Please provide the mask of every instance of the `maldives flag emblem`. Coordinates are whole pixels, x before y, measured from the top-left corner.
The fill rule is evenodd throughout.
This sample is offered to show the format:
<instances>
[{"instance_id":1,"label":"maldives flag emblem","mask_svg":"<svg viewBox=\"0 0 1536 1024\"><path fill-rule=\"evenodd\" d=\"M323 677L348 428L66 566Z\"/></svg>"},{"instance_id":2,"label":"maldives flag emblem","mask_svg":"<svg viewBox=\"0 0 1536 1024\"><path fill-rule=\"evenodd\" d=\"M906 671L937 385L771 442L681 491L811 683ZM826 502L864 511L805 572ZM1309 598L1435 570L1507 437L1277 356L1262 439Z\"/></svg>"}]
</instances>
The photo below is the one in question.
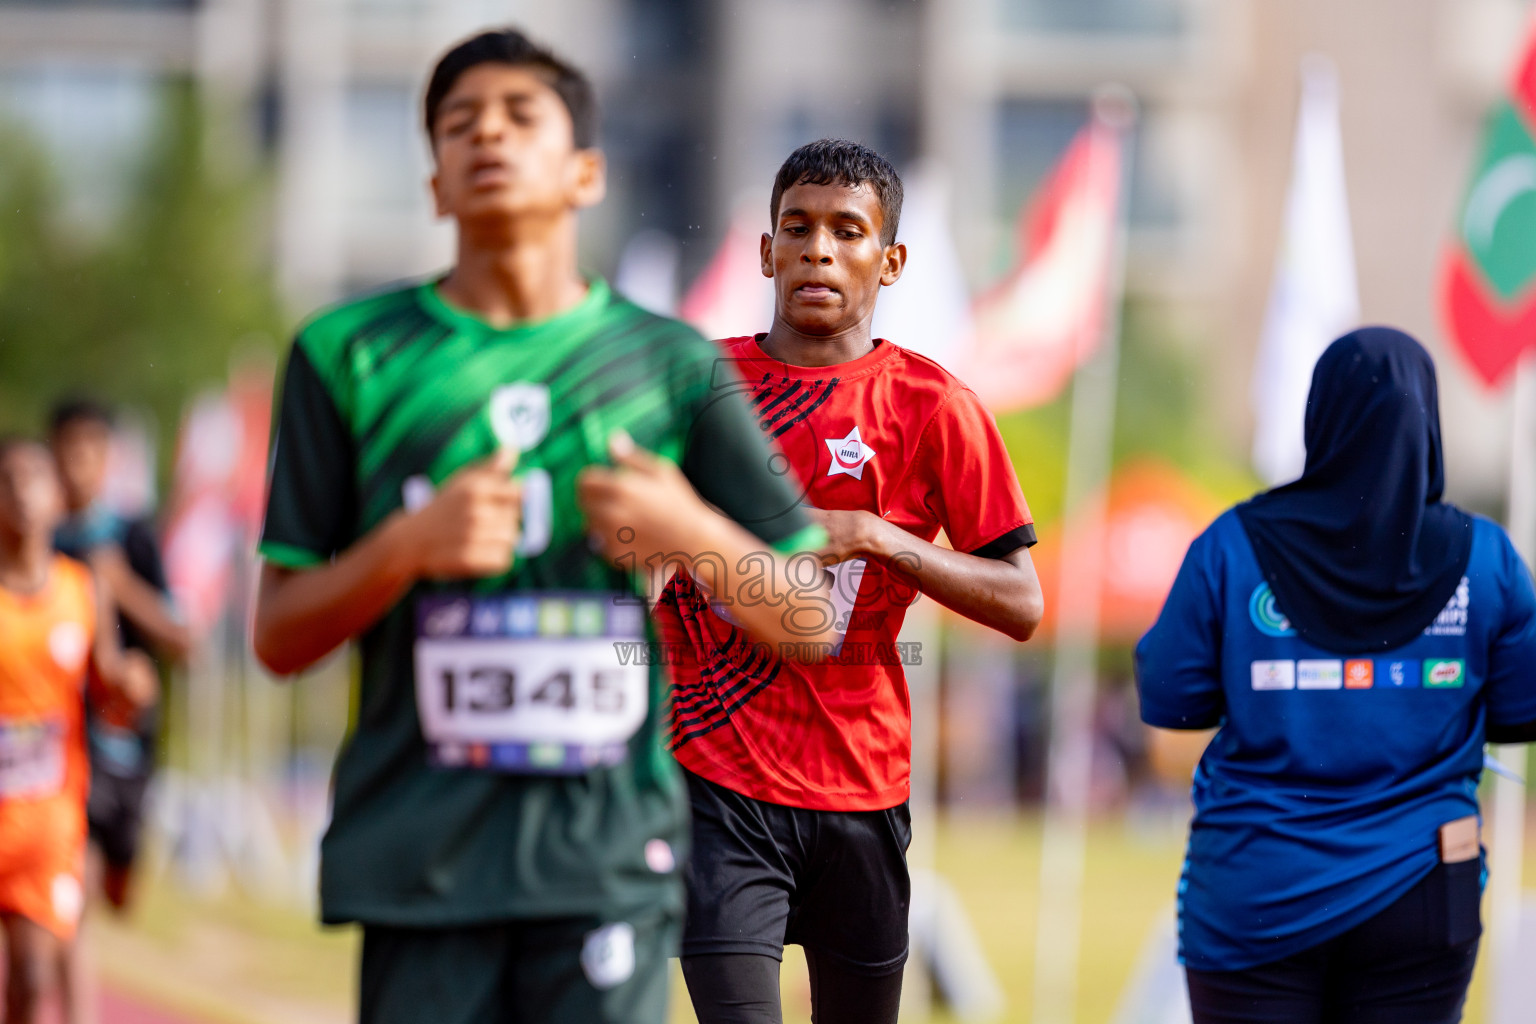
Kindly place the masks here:
<instances>
[{"instance_id":1,"label":"maldives flag emblem","mask_svg":"<svg viewBox=\"0 0 1536 1024\"><path fill-rule=\"evenodd\" d=\"M1536 230L1536 35L1535 31L1527 40L1509 98L1499 102L1490 114L1475 171L1462 203L1456 236L1445 262L1441 283L1442 311L1450 334L1484 382L1491 386L1500 382L1526 350L1536 346Z\"/></svg>"}]
</instances>

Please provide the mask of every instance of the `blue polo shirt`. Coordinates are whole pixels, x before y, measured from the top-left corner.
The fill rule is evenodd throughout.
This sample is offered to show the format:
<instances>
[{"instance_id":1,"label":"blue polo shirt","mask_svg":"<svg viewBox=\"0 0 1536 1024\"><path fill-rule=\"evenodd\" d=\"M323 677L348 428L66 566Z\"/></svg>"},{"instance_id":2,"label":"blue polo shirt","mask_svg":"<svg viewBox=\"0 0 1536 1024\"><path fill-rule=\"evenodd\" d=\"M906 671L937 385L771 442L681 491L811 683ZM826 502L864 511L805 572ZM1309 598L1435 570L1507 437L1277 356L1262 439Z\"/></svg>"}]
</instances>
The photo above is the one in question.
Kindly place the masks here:
<instances>
[{"instance_id":1,"label":"blue polo shirt","mask_svg":"<svg viewBox=\"0 0 1536 1024\"><path fill-rule=\"evenodd\" d=\"M1264 580L1238 516L1228 510L1192 543L1159 619L1136 647L1136 664L1142 719L1152 726L1179 729L1220 727L1195 770L1192 793L1195 811L1179 893L1180 956L1186 966L1205 971L1237 970L1288 957L1341 934L1390 905L1429 873L1438 861L1438 827L1477 811L1476 790L1482 769L1485 722L1514 726L1536 720L1536 600L1530 576L1500 526L1476 517L1467 575L1445 609L1420 637L1392 651L1354 656L1317 648L1298 637Z\"/></svg>"}]
</instances>

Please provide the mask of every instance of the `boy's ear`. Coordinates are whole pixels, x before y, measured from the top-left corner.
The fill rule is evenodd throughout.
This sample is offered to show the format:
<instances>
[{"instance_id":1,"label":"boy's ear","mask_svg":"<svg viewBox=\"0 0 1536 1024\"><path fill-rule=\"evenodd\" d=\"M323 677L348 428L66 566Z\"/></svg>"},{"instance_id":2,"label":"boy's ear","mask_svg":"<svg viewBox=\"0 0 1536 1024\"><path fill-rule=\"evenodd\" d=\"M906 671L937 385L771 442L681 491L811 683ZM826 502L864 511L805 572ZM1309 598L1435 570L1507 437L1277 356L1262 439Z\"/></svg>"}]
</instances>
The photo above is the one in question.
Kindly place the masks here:
<instances>
[{"instance_id":1,"label":"boy's ear","mask_svg":"<svg viewBox=\"0 0 1536 1024\"><path fill-rule=\"evenodd\" d=\"M596 148L576 150L573 158L570 197L574 208L582 209L597 205L606 195L606 160L602 151Z\"/></svg>"},{"instance_id":2,"label":"boy's ear","mask_svg":"<svg viewBox=\"0 0 1536 1024\"><path fill-rule=\"evenodd\" d=\"M760 253L761 271L764 277L770 279L774 276L773 269L772 249L773 235L769 233L763 233L760 240Z\"/></svg>"},{"instance_id":3,"label":"boy's ear","mask_svg":"<svg viewBox=\"0 0 1536 1024\"><path fill-rule=\"evenodd\" d=\"M881 271L880 282L882 286L888 286L894 284L900 277L903 271L907 257L907 249L904 243L897 243L885 247Z\"/></svg>"},{"instance_id":4,"label":"boy's ear","mask_svg":"<svg viewBox=\"0 0 1536 1024\"><path fill-rule=\"evenodd\" d=\"M433 197L435 216L439 218L447 216L449 211L447 210L439 173L435 169L429 178L429 186Z\"/></svg>"}]
</instances>

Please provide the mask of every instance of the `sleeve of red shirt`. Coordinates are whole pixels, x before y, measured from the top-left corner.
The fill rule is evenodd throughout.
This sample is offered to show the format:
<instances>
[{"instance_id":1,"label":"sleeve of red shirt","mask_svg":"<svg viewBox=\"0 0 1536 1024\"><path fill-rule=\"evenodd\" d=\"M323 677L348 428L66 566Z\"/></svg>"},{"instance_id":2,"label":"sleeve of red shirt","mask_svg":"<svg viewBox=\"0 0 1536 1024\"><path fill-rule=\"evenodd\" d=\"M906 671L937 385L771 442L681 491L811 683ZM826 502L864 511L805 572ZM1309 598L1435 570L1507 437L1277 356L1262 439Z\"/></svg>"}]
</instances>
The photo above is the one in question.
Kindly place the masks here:
<instances>
[{"instance_id":1,"label":"sleeve of red shirt","mask_svg":"<svg viewBox=\"0 0 1536 1024\"><path fill-rule=\"evenodd\" d=\"M1033 521L1012 464L994 419L971 390L959 386L935 413L924 433L920 462L926 494L924 500L956 550L999 559L1036 542Z\"/></svg>"}]
</instances>

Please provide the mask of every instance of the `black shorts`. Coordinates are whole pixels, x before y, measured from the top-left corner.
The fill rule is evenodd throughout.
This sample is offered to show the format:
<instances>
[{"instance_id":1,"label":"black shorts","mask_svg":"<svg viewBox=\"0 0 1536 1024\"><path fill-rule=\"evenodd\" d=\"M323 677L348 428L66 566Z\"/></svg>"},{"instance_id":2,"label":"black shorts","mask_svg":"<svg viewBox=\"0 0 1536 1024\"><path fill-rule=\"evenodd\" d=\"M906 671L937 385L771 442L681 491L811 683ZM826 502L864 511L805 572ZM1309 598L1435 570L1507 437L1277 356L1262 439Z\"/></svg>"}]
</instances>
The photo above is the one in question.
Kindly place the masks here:
<instances>
[{"instance_id":1,"label":"black shorts","mask_svg":"<svg viewBox=\"0 0 1536 1024\"><path fill-rule=\"evenodd\" d=\"M364 925L358 1018L362 1024L665 1024L670 958L676 954L678 923L672 915L658 913L635 921L584 919L517 922L439 929Z\"/></svg>"},{"instance_id":2,"label":"black shorts","mask_svg":"<svg viewBox=\"0 0 1536 1024\"><path fill-rule=\"evenodd\" d=\"M1456 864L1441 864L1404 896L1373 917L1340 936L1288 958L1249 969L1224 972L1186 971L1194 1024L1326 1024L1340 1020L1356 1024L1451 1024L1459 1020L1476 958L1480 935L1481 863L1476 859Z\"/></svg>"},{"instance_id":3,"label":"black shorts","mask_svg":"<svg viewBox=\"0 0 1536 1024\"><path fill-rule=\"evenodd\" d=\"M693 819L693 854L685 872L688 906L682 946L683 956L751 952L781 959L785 943L800 944L863 974L883 974L901 970L907 957L910 883L905 854L912 835L907 804L880 811L843 812L802 809L758 801L687 772Z\"/></svg>"},{"instance_id":4,"label":"black shorts","mask_svg":"<svg viewBox=\"0 0 1536 1024\"><path fill-rule=\"evenodd\" d=\"M130 869L137 857L142 829L144 800L149 780L147 776L123 777L97 770L92 773L87 808L87 816L90 841L100 849L107 864L113 868Z\"/></svg>"}]
</instances>

